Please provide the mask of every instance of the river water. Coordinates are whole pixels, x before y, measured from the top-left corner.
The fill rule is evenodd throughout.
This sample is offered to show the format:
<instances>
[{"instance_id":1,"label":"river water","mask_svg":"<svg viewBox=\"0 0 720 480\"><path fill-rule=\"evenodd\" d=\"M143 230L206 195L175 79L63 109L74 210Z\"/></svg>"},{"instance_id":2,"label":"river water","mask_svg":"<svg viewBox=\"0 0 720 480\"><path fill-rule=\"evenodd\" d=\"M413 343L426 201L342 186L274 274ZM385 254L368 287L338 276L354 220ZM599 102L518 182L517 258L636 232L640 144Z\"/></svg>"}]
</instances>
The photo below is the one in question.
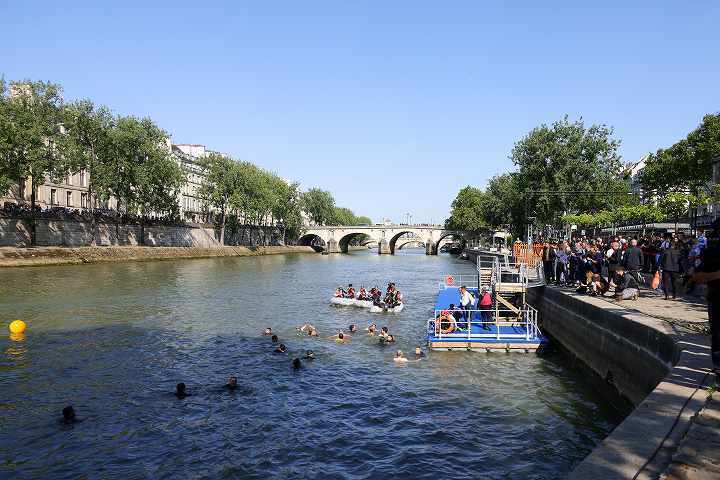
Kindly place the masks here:
<instances>
[{"instance_id":1,"label":"river water","mask_svg":"<svg viewBox=\"0 0 720 480\"><path fill-rule=\"evenodd\" d=\"M606 406L581 373L566 368L563 355L433 352L419 362L397 367L392 360L394 348L380 346L375 339L357 333L348 344L296 335L295 326L309 320L327 337L350 324L388 326L404 352L424 343L425 322L432 312L438 279L448 273L472 273L472 265L447 256L425 256L420 249L393 256L379 256L370 251L341 255L280 255L261 257L13 269L0 271L0 325L19 317L30 324L25 337L12 339L3 331L0 340L0 478L355 478L498 478L543 479L564 477L621 419L620 414ZM372 314L363 309L328 305L334 286L347 282L383 285L395 280L408 302L400 314ZM271 325L290 350L290 355L274 354L270 339L260 333ZM291 359L312 348L318 357L296 373L291 367ZM69 426L59 423L62 407L72 404L82 422ZM171 392L180 380L186 383L191 396L179 401ZM231 374L237 374L242 388L232 393L221 388Z\"/></svg>"}]
</instances>

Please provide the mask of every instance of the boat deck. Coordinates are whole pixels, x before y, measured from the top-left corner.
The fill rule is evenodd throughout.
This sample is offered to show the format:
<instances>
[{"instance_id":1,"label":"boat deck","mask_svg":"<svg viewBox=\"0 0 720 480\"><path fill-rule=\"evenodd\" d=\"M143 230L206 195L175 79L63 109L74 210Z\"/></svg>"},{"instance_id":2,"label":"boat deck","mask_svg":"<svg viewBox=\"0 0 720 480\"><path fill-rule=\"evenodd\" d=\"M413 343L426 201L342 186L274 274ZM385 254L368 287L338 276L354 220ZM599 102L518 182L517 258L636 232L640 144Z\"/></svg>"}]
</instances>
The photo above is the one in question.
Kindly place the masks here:
<instances>
[{"instance_id":1,"label":"boat deck","mask_svg":"<svg viewBox=\"0 0 720 480\"><path fill-rule=\"evenodd\" d=\"M467 350L490 351L532 351L547 343L547 339L542 335L528 334L528 328L523 319L513 315L493 317L495 310L490 310L486 321L491 323L482 323L481 312L475 311L470 314L470 326L463 317L457 321L455 330L451 333L437 333L433 319L428 323L427 338L429 347L434 350ZM450 304L459 305L460 301L459 288L447 287L440 289L434 310L439 311L449 309ZM478 302L479 296L476 288L468 288Z\"/></svg>"}]
</instances>

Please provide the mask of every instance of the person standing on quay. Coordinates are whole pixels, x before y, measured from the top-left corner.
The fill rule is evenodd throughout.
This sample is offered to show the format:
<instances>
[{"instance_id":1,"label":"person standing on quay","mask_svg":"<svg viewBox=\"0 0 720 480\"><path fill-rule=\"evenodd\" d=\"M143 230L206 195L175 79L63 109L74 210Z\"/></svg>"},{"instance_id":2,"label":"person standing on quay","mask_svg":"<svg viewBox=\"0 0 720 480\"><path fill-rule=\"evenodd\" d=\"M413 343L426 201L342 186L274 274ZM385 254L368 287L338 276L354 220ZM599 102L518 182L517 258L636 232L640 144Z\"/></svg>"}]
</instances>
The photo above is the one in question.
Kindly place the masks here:
<instances>
[{"instance_id":1,"label":"person standing on quay","mask_svg":"<svg viewBox=\"0 0 720 480\"><path fill-rule=\"evenodd\" d=\"M695 282L699 284L706 283L707 287L708 316L710 325L711 335L711 357L713 370L717 378L720 374L720 238L720 221L717 221L712 224L713 230L707 240L707 246L703 250L701 256L701 262L694 277Z\"/></svg>"},{"instance_id":2,"label":"person standing on quay","mask_svg":"<svg viewBox=\"0 0 720 480\"><path fill-rule=\"evenodd\" d=\"M681 252L678 240L673 240L668 248L665 248L661 254L660 267L662 274L664 294L667 301L670 292L674 301L679 287L679 277L682 270Z\"/></svg>"},{"instance_id":3,"label":"person standing on quay","mask_svg":"<svg viewBox=\"0 0 720 480\"><path fill-rule=\"evenodd\" d=\"M628 273L635 278L639 285L644 283L640 275L640 272L643 267L643 252L638 246L638 240L633 238L630 242L629 248L625 251L623 261Z\"/></svg>"}]
</instances>

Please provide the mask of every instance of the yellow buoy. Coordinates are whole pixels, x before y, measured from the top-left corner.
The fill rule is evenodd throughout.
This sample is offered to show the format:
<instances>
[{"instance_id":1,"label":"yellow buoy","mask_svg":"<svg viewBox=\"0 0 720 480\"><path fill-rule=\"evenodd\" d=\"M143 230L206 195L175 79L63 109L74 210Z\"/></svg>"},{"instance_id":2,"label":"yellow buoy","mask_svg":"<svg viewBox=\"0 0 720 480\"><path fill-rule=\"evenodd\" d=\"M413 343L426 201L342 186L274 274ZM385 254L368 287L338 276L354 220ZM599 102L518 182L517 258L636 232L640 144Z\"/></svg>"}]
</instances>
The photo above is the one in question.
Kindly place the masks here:
<instances>
[{"instance_id":1,"label":"yellow buoy","mask_svg":"<svg viewBox=\"0 0 720 480\"><path fill-rule=\"evenodd\" d=\"M14 334L22 334L26 329L26 323L21 320L14 320L14 321L10 323L9 328L10 332Z\"/></svg>"}]
</instances>

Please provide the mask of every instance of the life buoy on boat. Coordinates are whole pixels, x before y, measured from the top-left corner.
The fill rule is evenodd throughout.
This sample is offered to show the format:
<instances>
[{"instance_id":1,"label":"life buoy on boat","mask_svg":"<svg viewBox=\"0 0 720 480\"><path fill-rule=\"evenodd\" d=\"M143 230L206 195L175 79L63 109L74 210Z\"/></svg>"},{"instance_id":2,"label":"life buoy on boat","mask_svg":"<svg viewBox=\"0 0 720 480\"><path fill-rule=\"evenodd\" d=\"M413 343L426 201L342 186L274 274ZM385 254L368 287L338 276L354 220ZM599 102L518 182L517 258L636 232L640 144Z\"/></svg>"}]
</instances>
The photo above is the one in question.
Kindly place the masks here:
<instances>
[{"instance_id":1,"label":"life buoy on boat","mask_svg":"<svg viewBox=\"0 0 720 480\"><path fill-rule=\"evenodd\" d=\"M453 285L455 280L453 276L452 275L448 275L445 280L446 281L446 285Z\"/></svg>"},{"instance_id":2,"label":"life buoy on boat","mask_svg":"<svg viewBox=\"0 0 720 480\"><path fill-rule=\"evenodd\" d=\"M455 329L455 319L451 312L444 310L439 317L436 322L436 333L440 333L445 334L452 333ZM442 323L447 323L448 327L444 329L442 327Z\"/></svg>"}]
</instances>

